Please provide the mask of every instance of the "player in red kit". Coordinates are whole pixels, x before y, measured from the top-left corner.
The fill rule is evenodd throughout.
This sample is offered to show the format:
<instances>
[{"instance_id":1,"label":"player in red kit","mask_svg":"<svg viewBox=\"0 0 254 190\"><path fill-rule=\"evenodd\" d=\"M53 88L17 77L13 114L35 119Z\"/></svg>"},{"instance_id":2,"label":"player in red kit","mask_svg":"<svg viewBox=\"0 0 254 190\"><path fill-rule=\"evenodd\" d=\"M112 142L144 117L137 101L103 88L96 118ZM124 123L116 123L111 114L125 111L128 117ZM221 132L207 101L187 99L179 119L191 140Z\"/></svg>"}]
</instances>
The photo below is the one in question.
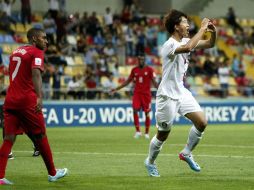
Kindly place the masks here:
<instances>
[{"instance_id":1,"label":"player in red kit","mask_svg":"<svg viewBox=\"0 0 254 190\"><path fill-rule=\"evenodd\" d=\"M46 134L46 128L42 112L42 81L41 74L44 69L44 50L48 44L45 32L40 29L33 28L28 31L27 36L30 45L21 46L10 55L9 76L10 83L4 103L4 125L5 135L3 143L0 149L0 185L11 185L12 183L4 177L7 164L8 156L15 141L17 132L20 126L25 133L33 137L35 142L38 147L47 169L48 173L48 181L53 182L66 175L68 171L66 168L62 169L55 169L51 150Z\"/></svg>"},{"instance_id":2,"label":"player in red kit","mask_svg":"<svg viewBox=\"0 0 254 190\"><path fill-rule=\"evenodd\" d=\"M149 139L150 118L151 102L152 98L151 93L151 82L157 89L158 85L155 79L155 74L153 68L149 66L145 65L145 57L143 53L140 53L138 57L139 65L133 68L127 80L122 84L116 88L112 90L113 93L118 90L126 86L132 82L134 83L134 90L132 100L133 113L134 123L136 130L136 134L135 132L134 138L138 138L142 136L142 134L140 130L140 126L138 113L141 108L145 113L146 118L145 121L145 138Z\"/></svg>"}]
</instances>

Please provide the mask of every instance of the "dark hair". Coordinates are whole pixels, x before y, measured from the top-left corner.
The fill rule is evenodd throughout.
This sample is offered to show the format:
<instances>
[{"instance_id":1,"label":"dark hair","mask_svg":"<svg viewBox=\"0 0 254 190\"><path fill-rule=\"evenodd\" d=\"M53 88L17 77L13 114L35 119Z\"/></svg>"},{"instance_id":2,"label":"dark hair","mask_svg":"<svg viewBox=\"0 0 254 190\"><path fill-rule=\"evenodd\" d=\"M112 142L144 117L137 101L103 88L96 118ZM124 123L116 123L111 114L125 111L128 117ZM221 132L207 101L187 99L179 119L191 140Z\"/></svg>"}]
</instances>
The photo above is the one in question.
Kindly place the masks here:
<instances>
[{"instance_id":1,"label":"dark hair","mask_svg":"<svg viewBox=\"0 0 254 190\"><path fill-rule=\"evenodd\" d=\"M175 25L178 25L181 21L181 17L189 18L187 16L187 15L182 12L178 11L179 10L172 9L164 18L164 25L167 31L171 34L173 33L175 29Z\"/></svg>"},{"instance_id":2,"label":"dark hair","mask_svg":"<svg viewBox=\"0 0 254 190\"><path fill-rule=\"evenodd\" d=\"M32 37L37 36L38 36L39 33L44 33L44 30L39 28L32 28L28 30L27 35L28 41L31 41Z\"/></svg>"}]
</instances>

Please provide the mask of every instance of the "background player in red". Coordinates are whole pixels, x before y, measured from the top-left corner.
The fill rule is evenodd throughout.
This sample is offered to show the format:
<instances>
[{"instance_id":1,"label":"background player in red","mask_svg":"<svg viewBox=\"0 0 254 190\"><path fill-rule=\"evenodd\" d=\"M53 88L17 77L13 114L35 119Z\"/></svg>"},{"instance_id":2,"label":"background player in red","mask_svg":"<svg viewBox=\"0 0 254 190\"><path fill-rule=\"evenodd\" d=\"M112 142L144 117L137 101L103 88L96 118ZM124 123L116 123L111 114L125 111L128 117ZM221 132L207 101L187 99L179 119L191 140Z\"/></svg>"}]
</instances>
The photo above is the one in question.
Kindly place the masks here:
<instances>
[{"instance_id":1,"label":"background player in red","mask_svg":"<svg viewBox=\"0 0 254 190\"><path fill-rule=\"evenodd\" d=\"M151 82L157 89L158 85L155 79L155 74L152 68L152 67L146 65L145 62L145 57L144 53L139 53L138 58L139 64L131 70L131 72L127 80L122 84L116 88L112 90L113 93L118 90L126 86L132 82L134 83L134 90L132 100L134 123L136 130L136 134L135 132L134 138L138 138L143 135L142 134L140 130L139 116L138 113L141 108L145 113L146 117L145 122L145 138L149 139L150 118L151 102L152 98L151 93Z\"/></svg>"},{"instance_id":2,"label":"background player in red","mask_svg":"<svg viewBox=\"0 0 254 190\"><path fill-rule=\"evenodd\" d=\"M47 46L47 38L45 33L42 29L31 28L27 34L29 45L22 46L17 49L11 54L10 58L9 73L10 85L8 89L4 104L4 125L5 135L3 143L0 149L0 184L9 185L13 183L5 178L5 172L7 164L8 156L15 141L17 131L21 126L25 133L31 135L39 149L40 152L48 171L48 181L55 181L66 175L68 171L66 168L62 169L55 169L52 154L46 134L46 127L42 112L42 81L41 74L44 69L44 50Z\"/></svg>"}]
</instances>

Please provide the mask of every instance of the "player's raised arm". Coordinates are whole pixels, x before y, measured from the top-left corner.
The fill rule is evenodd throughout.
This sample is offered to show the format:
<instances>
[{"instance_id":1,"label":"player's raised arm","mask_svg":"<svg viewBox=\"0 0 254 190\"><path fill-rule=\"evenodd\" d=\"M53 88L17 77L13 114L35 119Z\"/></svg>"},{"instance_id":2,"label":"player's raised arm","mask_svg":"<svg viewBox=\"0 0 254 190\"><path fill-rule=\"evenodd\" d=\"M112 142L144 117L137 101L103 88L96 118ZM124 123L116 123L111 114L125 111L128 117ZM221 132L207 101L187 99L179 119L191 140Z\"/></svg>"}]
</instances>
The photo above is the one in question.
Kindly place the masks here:
<instances>
[{"instance_id":1,"label":"player's raised arm","mask_svg":"<svg viewBox=\"0 0 254 190\"><path fill-rule=\"evenodd\" d=\"M204 18L201 23L201 26L198 32L184 45L180 46L177 49L176 47L175 54L183 53L186 53L192 51L200 42L200 41L203 37L203 36L207 30L210 20L208 18ZM186 28L188 31L189 27L189 26L188 23ZM181 21L184 22L184 20Z\"/></svg>"},{"instance_id":2,"label":"player's raised arm","mask_svg":"<svg viewBox=\"0 0 254 190\"><path fill-rule=\"evenodd\" d=\"M211 33L211 37L209 39L205 40L200 40L196 48L194 49L204 49L213 47L215 44L217 36L216 32L216 28L212 22L209 22L207 29L208 30L206 31Z\"/></svg>"}]
</instances>

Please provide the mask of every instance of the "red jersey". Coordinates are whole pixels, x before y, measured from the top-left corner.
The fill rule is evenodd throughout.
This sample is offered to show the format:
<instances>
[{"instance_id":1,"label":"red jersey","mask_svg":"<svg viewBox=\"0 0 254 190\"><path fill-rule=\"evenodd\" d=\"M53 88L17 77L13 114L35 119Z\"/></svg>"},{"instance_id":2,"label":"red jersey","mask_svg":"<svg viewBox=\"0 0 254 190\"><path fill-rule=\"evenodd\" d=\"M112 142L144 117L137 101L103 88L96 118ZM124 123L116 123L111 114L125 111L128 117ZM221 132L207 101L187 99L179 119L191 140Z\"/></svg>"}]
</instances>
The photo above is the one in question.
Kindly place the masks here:
<instances>
[{"instance_id":1,"label":"red jersey","mask_svg":"<svg viewBox=\"0 0 254 190\"><path fill-rule=\"evenodd\" d=\"M147 94L151 95L151 82L154 77L155 79L155 74L153 69L151 67L147 66L143 67L145 68L141 68L138 66L133 68L129 77L129 78L133 80L135 86L134 87L134 93Z\"/></svg>"},{"instance_id":2,"label":"red jersey","mask_svg":"<svg viewBox=\"0 0 254 190\"><path fill-rule=\"evenodd\" d=\"M10 57L9 72L9 79L10 83L5 100L5 108L18 109L26 108L32 106L36 106L37 96L34 87L32 79L32 69L37 68L43 71L44 69L44 51L37 48L34 46L28 45L26 46L22 46L17 49L12 53Z\"/></svg>"}]
</instances>

